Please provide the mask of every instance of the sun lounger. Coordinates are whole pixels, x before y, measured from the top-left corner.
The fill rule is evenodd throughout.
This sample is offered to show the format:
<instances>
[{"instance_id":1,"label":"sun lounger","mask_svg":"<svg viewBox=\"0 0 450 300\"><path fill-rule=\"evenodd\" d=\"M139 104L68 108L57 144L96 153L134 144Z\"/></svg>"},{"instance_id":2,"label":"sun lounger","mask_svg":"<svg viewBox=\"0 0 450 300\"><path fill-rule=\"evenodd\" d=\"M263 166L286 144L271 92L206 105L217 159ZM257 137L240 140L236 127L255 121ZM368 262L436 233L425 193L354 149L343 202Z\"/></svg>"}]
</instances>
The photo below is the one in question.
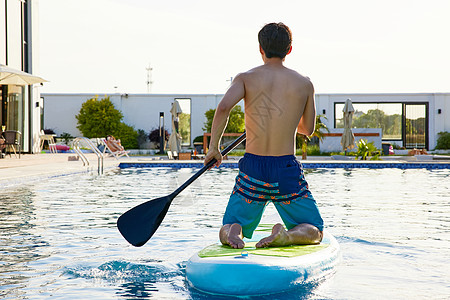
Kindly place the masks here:
<instances>
[{"instance_id":1,"label":"sun lounger","mask_svg":"<svg viewBox=\"0 0 450 300\"><path fill-rule=\"evenodd\" d=\"M40 140L40 151L42 151L45 141L47 141L49 149L51 153L57 153L56 143L54 139L55 134L45 134L44 130L42 130L41 129L39 138Z\"/></svg>"},{"instance_id":2,"label":"sun lounger","mask_svg":"<svg viewBox=\"0 0 450 300\"><path fill-rule=\"evenodd\" d=\"M103 153L104 156L106 153L106 151L108 151L110 155L114 156L117 160L121 157L123 156L127 156L129 158L128 154L130 151L123 150L117 151L112 151L108 145L107 142L106 138L101 138L101 141L104 146Z\"/></svg>"}]
</instances>

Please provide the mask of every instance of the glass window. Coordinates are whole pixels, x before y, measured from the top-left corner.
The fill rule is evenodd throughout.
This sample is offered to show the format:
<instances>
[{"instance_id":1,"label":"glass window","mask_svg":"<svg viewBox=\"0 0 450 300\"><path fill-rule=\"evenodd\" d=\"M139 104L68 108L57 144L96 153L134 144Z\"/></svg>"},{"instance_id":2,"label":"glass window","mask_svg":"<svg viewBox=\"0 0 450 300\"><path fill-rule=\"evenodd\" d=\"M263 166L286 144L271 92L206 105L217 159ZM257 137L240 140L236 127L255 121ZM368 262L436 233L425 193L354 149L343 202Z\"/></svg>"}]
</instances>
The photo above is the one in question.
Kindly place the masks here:
<instances>
[{"instance_id":1,"label":"glass window","mask_svg":"<svg viewBox=\"0 0 450 300\"><path fill-rule=\"evenodd\" d=\"M427 122L426 113L427 109L425 104L405 104L405 134L406 148L416 148L421 149L427 147L427 140L426 136L427 128Z\"/></svg>"},{"instance_id":2,"label":"glass window","mask_svg":"<svg viewBox=\"0 0 450 300\"><path fill-rule=\"evenodd\" d=\"M24 119L24 115L25 105L23 97L24 88L22 86L8 85L7 107L7 111L6 126L7 130L15 130L19 131L23 133Z\"/></svg>"},{"instance_id":3,"label":"glass window","mask_svg":"<svg viewBox=\"0 0 450 300\"><path fill-rule=\"evenodd\" d=\"M352 128L381 128L384 141L385 140L402 140L402 103L352 103L355 110L353 117ZM344 103L335 103L335 128L343 128L343 113Z\"/></svg>"},{"instance_id":4,"label":"glass window","mask_svg":"<svg viewBox=\"0 0 450 300\"><path fill-rule=\"evenodd\" d=\"M191 99L183 99L177 98L174 100L177 100L180 105L182 112L179 116L179 132L182 138L182 145L186 146L190 146L191 136Z\"/></svg>"}]
</instances>

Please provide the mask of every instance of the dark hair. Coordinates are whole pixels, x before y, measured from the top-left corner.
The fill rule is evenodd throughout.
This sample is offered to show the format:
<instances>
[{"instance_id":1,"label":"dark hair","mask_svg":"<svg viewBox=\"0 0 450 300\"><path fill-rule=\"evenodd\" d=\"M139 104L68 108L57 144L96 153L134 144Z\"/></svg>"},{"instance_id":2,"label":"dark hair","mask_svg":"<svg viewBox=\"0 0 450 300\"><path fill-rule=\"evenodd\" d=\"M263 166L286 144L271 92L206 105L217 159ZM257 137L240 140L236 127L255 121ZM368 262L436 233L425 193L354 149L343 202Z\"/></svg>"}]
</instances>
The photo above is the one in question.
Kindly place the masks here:
<instances>
[{"instance_id":1,"label":"dark hair","mask_svg":"<svg viewBox=\"0 0 450 300\"><path fill-rule=\"evenodd\" d=\"M267 58L278 57L282 59L286 56L290 49L292 40L292 34L288 26L280 22L281 23L271 23L267 24L262 28L258 34L258 39L260 45L264 51Z\"/></svg>"}]
</instances>

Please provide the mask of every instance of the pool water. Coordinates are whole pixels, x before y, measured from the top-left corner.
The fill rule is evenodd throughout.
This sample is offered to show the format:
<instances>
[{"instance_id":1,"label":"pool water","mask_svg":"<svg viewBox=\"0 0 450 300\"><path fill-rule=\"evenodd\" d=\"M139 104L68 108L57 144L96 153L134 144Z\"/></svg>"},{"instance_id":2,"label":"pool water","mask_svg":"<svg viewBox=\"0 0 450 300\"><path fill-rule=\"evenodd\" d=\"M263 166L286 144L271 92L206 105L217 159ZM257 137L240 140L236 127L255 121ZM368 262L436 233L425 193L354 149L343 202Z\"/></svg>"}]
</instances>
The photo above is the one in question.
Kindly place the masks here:
<instances>
[{"instance_id":1,"label":"pool water","mask_svg":"<svg viewBox=\"0 0 450 300\"><path fill-rule=\"evenodd\" d=\"M0 298L11 299L133 299L142 298L165 299L218 299L189 288L185 280L185 265L189 257L208 244L217 242L221 219L238 170L232 169L214 169L203 175L174 200L166 217L157 232L145 246L138 248L129 245L118 232L115 223L120 214L137 204L169 194L198 170L196 169L147 168L142 169L131 168L111 171L100 177L91 174L59 177L4 190L0 196ZM306 177L319 206L327 228L337 239L341 247L342 259L334 275L321 282L282 294L268 296L261 299L448 299L450 295L450 170L350 169L319 169L306 171ZM270 218L276 217L276 211L271 204L264 214Z\"/></svg>"}]
</instances>

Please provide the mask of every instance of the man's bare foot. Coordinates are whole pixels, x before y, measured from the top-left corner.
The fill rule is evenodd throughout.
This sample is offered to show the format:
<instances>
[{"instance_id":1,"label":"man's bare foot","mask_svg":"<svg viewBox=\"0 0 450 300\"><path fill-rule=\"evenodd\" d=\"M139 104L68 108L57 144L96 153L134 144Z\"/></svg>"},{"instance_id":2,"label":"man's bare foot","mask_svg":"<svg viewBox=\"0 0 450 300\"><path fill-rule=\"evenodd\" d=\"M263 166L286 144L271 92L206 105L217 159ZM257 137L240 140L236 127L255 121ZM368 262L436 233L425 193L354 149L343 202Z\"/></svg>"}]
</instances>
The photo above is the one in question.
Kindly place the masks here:
<instances>
[{"instance_id":1,"label":"man's bare foot","mask_svg":"<svg viewBox=\"0 0 450 300\"><path fill-rule=\"evenodd\" d=\"M227 224L223 226L220 232L220 239L222 243L223 244L231 246L231 247L236 249L240 249L244 248L245 244L243 240L242 239L242 228L239 224L235 223L236 224Z\"/></svg>"},{"instance_id":2,"label":"man's bare foot","mask_svg":"<svg viewBox=\"0 0 450 300\"><path fill-rule=\"evenodd\" d=\"M291 245L292 243L290 237L288 233L281 224L277 223L279 224L274 225L272 229L272 233L271 235L260 240L256 245L257 248L260 248L274 246L284 246Z\"/></svg>"}]
</instances>

